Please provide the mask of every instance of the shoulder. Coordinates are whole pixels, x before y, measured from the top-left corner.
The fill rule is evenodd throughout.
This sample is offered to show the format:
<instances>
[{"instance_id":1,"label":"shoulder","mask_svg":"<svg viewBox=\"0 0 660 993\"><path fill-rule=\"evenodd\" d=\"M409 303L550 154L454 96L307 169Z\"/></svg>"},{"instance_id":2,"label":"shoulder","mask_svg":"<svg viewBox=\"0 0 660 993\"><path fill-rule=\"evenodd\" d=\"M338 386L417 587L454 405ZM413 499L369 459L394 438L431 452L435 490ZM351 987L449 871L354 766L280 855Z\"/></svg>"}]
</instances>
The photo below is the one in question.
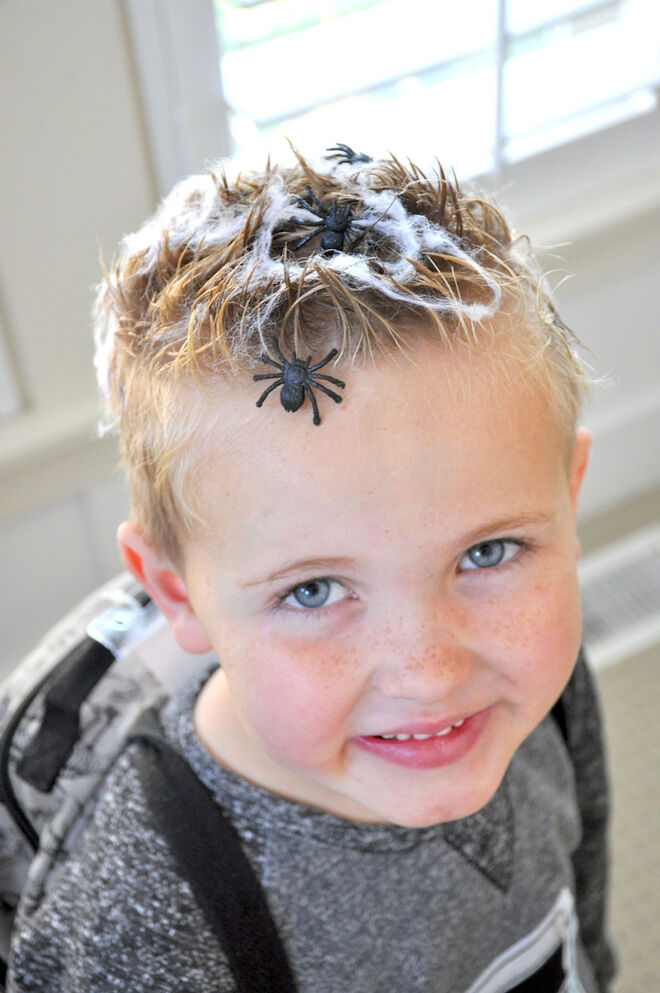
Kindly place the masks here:
<instances>
[{"instance_id":1,"label":"shoulder","mask_svg":"<svg viewBox=\"0 0 660 993\"><path fill-rule=\"evenodd\" d=\"M135 744L122 753L109 776L91 822L75 853L66 861L36 907L20 906L12 949L12 977L16 991L64 990L71 993L126 989L129 983L131 991L181 989L181 978L186 976L189 990L232 989L228 985L208 986L208 974L223 972L216 947L186 881L178 875L165 841L153 829L136 762L141 745Z\"/></svg>"},{"instance_id":2,"label":"shoulder","mask_svg":"<svg viewBox=\"0 0 660 993\"><path fill-rule=\"evenodd\" d=\"M570 680L559 702L565 726L564 735L576 776L578 794L583 810L590 809L589 817L606 818L608 801L606 758L606 750L601 709L596 683L585 657L581 652Z\"/></svg>"},{"instance_id":3,"label":"shoulder","mask_svg":"<svg viewBox=\"0 0 660 993\"><path fill-rule=\"evenodd\" d=\"M527 786L520 802L527 803L531 794L538 803L545 794L547 808L552 811L561 812L575 823L570 835L578 834L574 841L574 847L581 836L585 815L591 820L600 808L605 812L607 800L605 754L599 701L595 682L584 655L580 653L571 677L560 698L552 710L521 746L512 763L511 772L514 780L518 779Z\"/></svg>"}]
</instances>

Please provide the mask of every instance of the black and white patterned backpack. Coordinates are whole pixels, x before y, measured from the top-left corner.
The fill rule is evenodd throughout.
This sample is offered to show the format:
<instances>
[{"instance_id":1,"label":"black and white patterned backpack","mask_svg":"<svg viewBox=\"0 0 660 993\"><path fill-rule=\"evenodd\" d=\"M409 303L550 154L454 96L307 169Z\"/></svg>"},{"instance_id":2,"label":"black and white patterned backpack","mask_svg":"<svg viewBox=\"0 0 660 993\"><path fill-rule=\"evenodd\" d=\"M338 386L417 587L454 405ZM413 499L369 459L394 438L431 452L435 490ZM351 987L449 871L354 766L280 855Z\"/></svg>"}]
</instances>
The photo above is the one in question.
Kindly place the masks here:
<instances>
[{"instance_id":1,"label":"black and white patterned backpack","mask_svg":"<svg viewBox=\"0 0 660 993\"><path fill-rule=\"evenodd\" d=\"M129 741L141 741L140 771L155 828L169 844L171 852L227 958L238 993L295 993L296 987L285 952L259 882L241 846L237 833L209 792L162 733L157 713L171 695L210 663L211 655L187 655L175 642L162 615L142 589L124 573L92 594L52 629L0 687L0 990L4 990L11 949L12 928L19 903L22 916L36 912L84 835L110 769Z\"/></svg>"},{"instance_id":2,"label":"black and white patterned backpack","mask_svg":"<svg viewBox=\"0 0 660 993\"><path fill-rule=\"evenodd\" d=\"M126 573L121 575L89 596L51 630L0 686L0 977L6 964L13 918L18 901L38 902L61 870L92 811L102 783L139 715L149 706L158 706L207 661L203 656L187 656L173 640L160 612Z\"/></svg>"}]
</instances>

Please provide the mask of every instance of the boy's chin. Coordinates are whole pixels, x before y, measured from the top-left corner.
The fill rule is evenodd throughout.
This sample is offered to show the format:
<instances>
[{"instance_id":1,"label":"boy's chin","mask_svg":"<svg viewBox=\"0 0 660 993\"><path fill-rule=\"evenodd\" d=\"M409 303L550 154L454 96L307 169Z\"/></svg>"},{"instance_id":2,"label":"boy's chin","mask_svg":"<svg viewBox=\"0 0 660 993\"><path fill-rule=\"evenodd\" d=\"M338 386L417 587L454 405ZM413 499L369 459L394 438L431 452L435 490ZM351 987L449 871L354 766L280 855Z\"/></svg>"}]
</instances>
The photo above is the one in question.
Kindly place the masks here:
<instances>
[{"instance_id":1,"label":"boy's chin","mask_svg":"<svg viewBox=\"0 0 660 993\"><path fill-rule=\"evenodd\" d=\"M434 803L408 804L405 810L390 811L383 819L401 827L418 828L433 827L437 824L446 824L452 821L458 821L477 813L485 807L493 798L499 789L502 779L495 783L485 784L454 796L437 797Z\"/></svg>"},{"instance_id":2,"label":"boy's chin","mask_svg":"<svg viewBox=\"0 0 660 993\"><path fill-rule=\"evenodd\" d=\"M470 791L469 795L463 795L452 797L443 796L432 803L426 802L416 803L412 800L407 803L402 802L395 808L378 805L371 809L371 816L366 815L363 820L378 823L387 823L406 828L425 828L466 818L482 810L492 799L500 786L501 780L494 784Z\"/></svg>"},{"instance_id":3,"label":"boy's chin","mask_svg":"<svg viewBox=\"0 0 660 993\"><path fill-rule=\"evenodd\" d=\"M390 823L399 826L409 828L425 828L462 819L471 816L485 807L495 793L491 793L483 802L451 806L443 805L441 809L429 811L409 812L407 816L396 816Z\"/></svg>"}]
</instances>

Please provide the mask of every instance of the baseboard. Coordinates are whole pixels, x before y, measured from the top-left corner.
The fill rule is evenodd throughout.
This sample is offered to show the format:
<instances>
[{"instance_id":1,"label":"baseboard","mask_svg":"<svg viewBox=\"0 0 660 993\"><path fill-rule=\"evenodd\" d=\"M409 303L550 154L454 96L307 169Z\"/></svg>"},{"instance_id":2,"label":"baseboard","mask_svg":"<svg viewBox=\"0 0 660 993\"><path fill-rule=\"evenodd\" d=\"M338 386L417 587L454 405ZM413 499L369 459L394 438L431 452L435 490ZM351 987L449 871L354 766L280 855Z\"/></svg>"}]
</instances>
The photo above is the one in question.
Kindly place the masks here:
<instances>
[{"instance_id":1,"label":"baseboard","mask_svg":"<svg viewBox=\"0 0 660 993\"><path fill-rule=\"evenodd\" d=\"M579 565L579 575L583 606L583 636L589 659L595 669L618 663L660 642L660 523L640 529L621 540L598 550L583 558Z\"/></svg>"}]
</instances>

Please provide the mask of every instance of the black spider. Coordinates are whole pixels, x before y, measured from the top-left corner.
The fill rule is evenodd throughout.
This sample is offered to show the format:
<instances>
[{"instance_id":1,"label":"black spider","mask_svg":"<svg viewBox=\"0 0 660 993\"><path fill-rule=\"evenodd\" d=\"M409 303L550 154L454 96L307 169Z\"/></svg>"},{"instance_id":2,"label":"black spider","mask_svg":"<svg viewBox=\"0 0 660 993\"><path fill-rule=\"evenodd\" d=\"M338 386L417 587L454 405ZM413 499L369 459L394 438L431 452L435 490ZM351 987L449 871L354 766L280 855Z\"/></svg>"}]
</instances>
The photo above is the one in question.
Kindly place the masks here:
<instances>
[{"instance_id":1,"label":"black spider","mask_svg":"<svg viewBox=\"0 0 660 993\"><path fill-rule=\"evenodd\" d=\"M352 215L352 204L341 205L335 201L327 210L321 203L313 192L310 186L306 186L309 199L298 198L298 205L319 219L316 221L294 218L295 223L312 229L310 234L304 237L293 246L294 251L304 246L317 234L321 233L320 250L328 254L344 251L352 251L359 240L364 236L365 231L359 229L359 223Z\"/></svg>"},{"instance_id":2,"label":"black spider","mask_svg":"<svg viewBox=\"0 0 660 993\"><path fill-rule=\"evenodd\" d=\"M287 411L295 412L303 405L305 394L310 398L314 414L313 420L315 425L320 425L321 421L317 403L312 388L315 387L329 396L337 403L341 403L343 398L320 383L319 378L328 381L341 388L345 388L345 383L328 375L311 375L327 364L337 353L337 349L332 349L322 361L310 367L311 355L304 361L300 360L294 351L292 361L287 360L280 350L278 342L274 337L273 344L276 353L281 360L281 364L264 355L261 360L280 370L278 374L257 374L252 378L256 381L271 379L276 379L262 394L256 403L257 407L261 407L268 395L278 387L282 387L280 398L282 405Z\"/></svg>"},{"instance_id":3,"label":"black spider","mask_svg":"<svg viewBox=\"0 0 660 993\"><path fill-rule=\"evenodd\" d=\"M337 143L336 145L326 149L327 154L324 158L331 159L336 159L339 164L353 165L359 163L367 163L373 161L372 157L364 153L356 152L348 145L341 143Z\"/></svg>"}]
</instances>

